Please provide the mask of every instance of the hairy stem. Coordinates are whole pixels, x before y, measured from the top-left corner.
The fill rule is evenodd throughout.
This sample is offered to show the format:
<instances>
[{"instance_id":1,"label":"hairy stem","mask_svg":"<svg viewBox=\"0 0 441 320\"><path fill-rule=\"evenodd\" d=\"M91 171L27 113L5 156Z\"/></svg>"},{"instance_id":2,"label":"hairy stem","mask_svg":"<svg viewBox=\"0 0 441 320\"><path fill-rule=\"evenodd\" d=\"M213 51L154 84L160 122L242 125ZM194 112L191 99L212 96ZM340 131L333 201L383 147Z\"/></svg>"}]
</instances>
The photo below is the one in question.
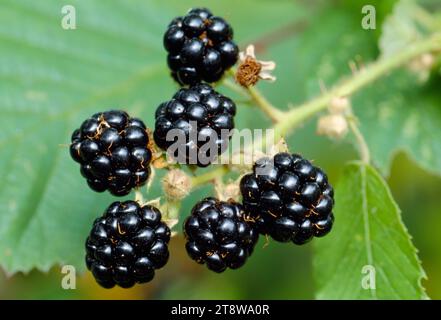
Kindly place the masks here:
<instances>
[{"instance_id":1,"label":"hairy stem","mask_svg":"<svg viewBox=\"0 0 441 320\"><path fill-rule=\"evenodd\" d=\"M201 175L193 177L192 178L191 182L192 188L202 185L208 182L214 181L216 178L221 177L227 173L228 171L228 167L223 165L219 165L218 167Z\"/></svg>"},{"instance_id":2,"label":"hairy stem","mask_svg":"<svg viewBox=\"0 0 441 320\"><path fill-rule=\"evenodd\" d=\"M351 115L347 117L348 124L356 140L358 149L360 156L361 161L365 163L365 164L369 164L370 162L370 153L369 148L364 137L359 128L357 120L354 115L351 114Z\"/></svg>"},{"instance_id":3,"label":"hairy stem","mask_svg":"<svg viewBox=\"0 0 441 320\"><path fill-rule=\"evenodd\" d=\"M244 98L248 99L250 98L248 93L241 87L234 82L235 81L228 78L225 78L222 83L224 86L228 88L242 96ZM232 73L230 73L232 78L234 79L234 72Z\"/></svg>"},{"instance_id":4,"label":"hairy stem","mask_svg":"<svg viewBox=\"0 0 441 320\"><path fill-rule=\"evenodd\" d=\"M142 192L138 190L136 190L135 193L135 201L141 204L145 203L144 202L144 198Z\"/></svg>"},{"instance_id":5,"label":"hairy stem","mask_svg":"<svg viewBox=\"0 0 441 320\"><path fill-rule=\"evenodd\" d=\"M428 38L416 42L411 46L387 58L380 59L363 69L340 85L335 87L328 92L317 98L299 106L291 110L283 116L283 120L276 124L274 128L277 137L282 137L297 127L305 121L317 113L325 109L334 97L340 97L349 96L362 88L395 69L407 63L413 59L425 53L441 49L441 33L437 33Z\"/></svg>"},{"instance_id":6,"label":"hairy stem","mask_svg":"<svg viewBox=\"0 0 441 320\"><path fill-rule=\"evenodd\" d=\"M269 102L257 88L253 87L248 87L247 90L249 94L252 99L256 104L274 123L278 123L279 122L283 119L284 113Z\"/></svg>"},{"instance_id":7,"label":"hairy stem","mask_svg":"<svg viewBox=\"0 0 441 320\"><path fill-rule=\"evenodd\" d=\"M180 200L174 201L169 199L168 201L164 203L164 204L160 209L163 214L163 220L171 230L173 228L178 222L180 212L182 204Z\"/></svg>"},{"instance_id":8,"label":"hairy stem","mask_svg":"<svg viewBox=\"0 0 441 320\"><path fill-rule=\"evenodd\" d=\"M422 54L441 50L441 33L438 32L427 38L414 43L413 45L387 58L382 58L361 70L326 93L287 112L282 115L274 126L276 141L288 134L311 117L327 108L333 98L349 96L399 67L409 62ZM193 186L198 186L213 180L215 178L228 172L228 168L223 165L201 176L193 178ZM361 133L356 125L352 123L351 128L355 135L358 143L361 157L363 161L368 163L370 160L369 150ZM266 100L257 99L259 107L267 113L270 110L277 110ZM257 97L263 97L258 91L257 92ZM267 106L262 108L261 101ZM355 126L355 132L352 127ZM266 107L271 106L271 109Z\"/></svg>"},{"instance_id":9,"label":"hairy stem","mask_svg":"<svg viewBox=\"0 0 441 320\"><path fill-rule=\"evenodd\" d=\"M253 103L260 109L275 123L279 122L283 118L284 112L280 110L270 103L266 98L257 88L253 87L244 88L235 83L233 80L226 78L223 82L224 85L230 89L244 97L251 99L251 104ZM230 71L231 78L234 78L235 71Z\"/></svg>"}]
</instances>

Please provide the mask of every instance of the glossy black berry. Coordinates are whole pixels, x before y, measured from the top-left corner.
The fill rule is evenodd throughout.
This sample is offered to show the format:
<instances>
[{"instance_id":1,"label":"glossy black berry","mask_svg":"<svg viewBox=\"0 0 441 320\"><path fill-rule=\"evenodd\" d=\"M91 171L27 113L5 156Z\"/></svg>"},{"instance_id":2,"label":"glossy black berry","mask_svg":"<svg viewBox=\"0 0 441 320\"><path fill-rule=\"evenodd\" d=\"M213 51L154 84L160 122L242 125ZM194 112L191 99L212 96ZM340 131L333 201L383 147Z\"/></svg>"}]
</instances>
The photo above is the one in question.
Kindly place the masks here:
<instances>
[{"instance_id":1,"label":"glossy black berry","mask_svg":"<svg viewBox=\"0 0 441 320\"><path fill-rule=\"evenodd\" d=\"M173 99L158 106L155 114L156 120L154 134L154 138L157 145L163 150L167 150L172 157L180 163L191 164L195 164L201 167L207 166L211 163L223 152L227 149L229 140L231 136L231 130L234 129L234 116L236 112L236 105L232 100L214 91L210 85L206 84L198 84L189 88L185 88L181 89L175 94Z\"/></svg>"},{"instance_id":2,"label":"glossy black berry","mask_svg":"<svg viewBox=\"0 0 441 320\"><path fill-rule=\"evenodd\" d=\"M232 67L237 62L239 52L238 47L233 41L233 30L229 24L221 17L215 16L206 8L193 8L185 16L176 18L170 23L164 35L164 46L168 53L167 62L173 78L182 85L192 85L204 81L209 83L218 81L223 75L225 71Z\"/></svg>"},{"instance_id":3,"label":"glossy black berry","mask_svg":"<svg viewBox=\"0 0 441 320\"><path fill-rule=\"evenodd\" d=\"M182 48L186 39L184 32L182 29L176 26L173 26L168 29L164 37L168 40L163 44L168 52L177 54Z\"/></svg>"},{"instance_id":4,"label":"glossy black berry","mask_svg":"<svg viewBox=\"0 0 441 320\"><path fill-rule=\"evenodd\" d=\"M253 251L254 247L258 240L258 234L252 223L246 221L241 204L233 202L226 202L220 201L214 198L206 198L195 205L192 210L191 214L184 223L184 231L186 239L186 249L189 256L199 264L206 264L209 269L219 273L224 271L228 268L234 269L241 268Z\"/></svg>"},{"instance_id":5,"label":"glossy black berry","mask_svg":"<svg viewBox=\"0 0 441 320\"><path fill-rule=\"evenodd\" d=\"M116 285L125 288L131 287L136 283L145 283L152 280L156 269L162 268L167 262L169 257L168 244L170 237L170 229L161 220L161 213L157 208L148 205L142 206L132 200L124 202L114 202L107 208L102 217L96 219L91 230L86 242L86 266L92 273L98 283L105 288L111 288Z\"/></svg>"},{"instance_id":6,"label":"glossy black berry","mask_svg":"<svg viewBox=\"0 0 441 320\"><path fill-rule=\"evenodd\" d=\"M82 175L87 181L90 188L97 192L108 190L115 196L125 196L134 188L141 186L146 183L150 174L150 164L152 155L148 146L149 140L145 125L140 119L132 118L124 111L113 110L93 115L83 123L72 135L70 150L71 157L81 165L80 170Z\"/></svg>"},{"instance_id":7,"label":"glossy black berry","mask_svg":"<svg viewBox=\"0 0 441 320\"><path fill-rule=\"evenodd\" d=\"M194 8L189 10L188 14L195 14L202 18L204 21L208 19L212 16L212 14L210 10L206 8Z\"/></svg>"},{"instance_id":8,"label":"glossy black berry","mask_svg":"<svg viewBox=\"0 0 441 320\"><path fill-rule=\"evenodd\" d=\"M319 168L314 166L307 160L296 154L278 153L273 159L265 158L259 159L253 167L253 172L245 175L241 180L240 185L244 208L250 219L254 220L260 233L269 235L276 240L282 242L292 241L296 244L303 244L309 241L314 237L321 237L330 232L334 221L334 216L332 212L334 203L333 196L333 188L328 182L326 174Z\"/></svg>"}]
</instances>

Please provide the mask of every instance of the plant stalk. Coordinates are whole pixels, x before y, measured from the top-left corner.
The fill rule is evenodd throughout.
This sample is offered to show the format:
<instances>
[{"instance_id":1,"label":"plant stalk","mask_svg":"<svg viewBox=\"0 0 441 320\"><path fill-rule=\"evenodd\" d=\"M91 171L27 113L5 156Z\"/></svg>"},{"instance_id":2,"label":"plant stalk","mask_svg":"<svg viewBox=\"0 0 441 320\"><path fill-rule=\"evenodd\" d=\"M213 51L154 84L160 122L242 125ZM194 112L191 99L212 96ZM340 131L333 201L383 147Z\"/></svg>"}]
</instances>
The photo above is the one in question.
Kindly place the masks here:
<instances>
[{"instance_id":1,"label":"plant stalk","mask_svg":"<svg viewBox=\"0 0 441 320\"><path fill-rule=\"evenodd\" d=\"M345 97L350 95L376 80L382 76L420 56L425 53L441 50L441 33L437 33L427 38L416 42L411 46L387 58L383 58L366 67L350 78L321 96L297 107L291 110L283 116L283 120L276 124L274 128L276 137L281 137L287 134L308 119L317 113L325 109L334 97Z\"/></svg>"},{"instance_id":2,"label":"plant stalk","mask_svg":"<svg viewBox=\"0 0 441 320\"><path fill-rule=\"evenodd\" d=\"M277 140L288 134L311 117L327 108L332 99L336 97L344 97L349 96L378 79L382 76L420 56L422 54L441 50L441 31L427 38L419 41L398 53L387 58L380 59L368 66L358 72L338 86L318 97L297 107L296 107L285 113L277 109L264 98L256 89L251 90L250 94L254 93L253 101L257 102L261 109L266 111L271 110L270 114L283 113L274 127L275 133L275 139ZM218 176L222 176L228 172L228 167L222 166L193 179L193 186L199 186L213 180ZM370 159L369 149L361 133L356 125L350 121L351 128L354 133L356 137L360 150L361 157L364 162L369 163ZM351 127L355 126L355 131ZM274 109L278 111L273 113Z\"/></svg>"},{"instance_id":3,"label":"plant stalk","mask_svg":"<svg viewBox=\"0 0 441 320\"><path fill-rule=\"evenodd\" d=\"M354 115L350 115L347 119L348 124L356 140L359 153L361 161L366 164L370 164L370 153L368 145L365 139L358 126L357 120Z\"/></svg>"},{"instance_id":4,"label":"plant stalk","mask_svg":"<svg viewBox=\"0 0 441 320\"><path fill-rule=\"evenodd\" d=\"M253 87L248 87L247 90L249 94L252 99L261 110L275 123L281 122L284 116L284 112L272 105L257 88Z\"/></svg>"},{"instance_id":5,"label":"plant stalk","mask_svg":"<svg viewBox=\"0 0 441 320\"><path fill-rule=\"evenodd\" d=\"M279 122L283 118L284 112L280 110L270 103L266 98L256 87L252 87L244 88L235 83L233 80L227 78L223 82L224 85L242 96L251 99L250 103L253 103L260 109L275 123ZM229 73L234 78L235 71Z\"/></svg>"},{"instance_id":6,"label":"plant stalk","mask_svg":"<svg viewBox=\"0 0 441 320\"><path fill-rule=\"evenodd\" d=\"M227 173L229 171L227 166L223 165L219 165L218 167L199 176L192 177L191 183L192 187L193 188L197 187L201 185L204 185L205 183L213 181L219 177L221 177Z\"/></svg>"}]
</instances>

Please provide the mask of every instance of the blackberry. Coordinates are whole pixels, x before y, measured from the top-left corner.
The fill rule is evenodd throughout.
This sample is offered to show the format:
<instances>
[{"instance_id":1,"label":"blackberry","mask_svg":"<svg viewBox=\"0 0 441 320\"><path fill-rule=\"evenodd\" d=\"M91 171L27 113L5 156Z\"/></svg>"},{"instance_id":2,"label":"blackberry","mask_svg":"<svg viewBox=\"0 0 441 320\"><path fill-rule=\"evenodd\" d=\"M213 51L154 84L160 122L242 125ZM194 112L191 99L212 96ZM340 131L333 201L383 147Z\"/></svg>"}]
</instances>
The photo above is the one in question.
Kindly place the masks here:
<instances>
[{"instance_id":1,"label":"blackberry","mask_svg":"<svg viewBox=\"0 0 441 320\"><path fill-rule=\"evenodd\" d=\"M185 236L187 240L186 245L186 249L190 258L201 264L205 263L209 269L218 273L222 272L227 268L236 269L241 267L252 253L255 245L258 239L258 234L255 230L252 224L246 221L243 214L242 206L234 202L226 202L220 201L214 198L207 198L197 203L193 208L192 212L185 222L184 227Z\"/></svg>"},{"instance_id":2,"label":"blackberry","mask_svg":"<svg viewBox=\"0 0 441 320\"><path fill-rule=\"evenodd\" d=\"M170 237L170 229L161 220L161 213L157 208L148 205L140 206L136 201L127 201L125 202L114 202L108 207L102 217L95 220L91 231L86 241L86 266L92 273L98 284L105 288L111 288L116 285L125 288L131 287L136 283L145 283L152 280L156 269L162 268L167 262L169 257L168 244Z\"/></svg>"},{"instance_id":3,"label":"blackberry","mask_svg":"<svg viewBox=\"0 0 441 320\"><path fill-rule=\"evenodd\" d=\"M334 220L332 210L334 202L333 195L333 188L328 182L326 174L320 169L314 166L307 160L296 154L278 153L272 159L266 158L258 159L253 168L253 173L247 174L241 179L240 186L244 208L250 218L255 220L259 233L269 235L277 241L284 242L292 241L296 244L303 244L309 241L314 237L321 237L325 235L331 230Z\"/></svg>"},{"instance_id":4,"label":"blackberry","mask_svg":"<svg viewBox=\"0 0 441 320\"><path fill-rule=\"evenodd\" d=\"M155 128L153 136L156 143L161 149L167 150L172 157L180 163L195 164L201 167L207 166L216 159L216 157L222 153L227 149L229 140L231 136L231 131L234 127L234 117L236 113L236 105L232 100L218 93L208 84L198 84L189 88L180 89L174 96L172 100L160 104L156 111L155 115L156 119Z\"/></svg>"},{"instance_id":5,"label":"blackberry","mask_svg":"<svg viewBox=\"0 0 441 320\"><path fill-rule=\"evenodd\" d=\"M232 41L233 37L233 30L229 24L221 17L215 16L206 8L196 8L190 10L185 16L176 18L170 23L164 36L164 46L168 53L167 62L173 77L176 81L182 85L191 85L203 81L211 83L217 81L223 76L224 72L233 66L238 61L238 46Z\"/></svg>"},{"instance_id":6,"label":"blackberry","mask_svg":"<svg viewBox=\"0 0 441 320\"><path fill-rule=\"evenodd\" d=\"M149 148L149 138L144 123L139 119L130 117L126 112L114 110L96 114L84 121L79 129L75 130L71 138L70 153L72 158L81 165L80 172L87 182L91 189L97 192L108 190L115 196L124 196L130 193L131 189L145 184L150 176L150 165L152 154Z\"/></svg>"}]
</instances>

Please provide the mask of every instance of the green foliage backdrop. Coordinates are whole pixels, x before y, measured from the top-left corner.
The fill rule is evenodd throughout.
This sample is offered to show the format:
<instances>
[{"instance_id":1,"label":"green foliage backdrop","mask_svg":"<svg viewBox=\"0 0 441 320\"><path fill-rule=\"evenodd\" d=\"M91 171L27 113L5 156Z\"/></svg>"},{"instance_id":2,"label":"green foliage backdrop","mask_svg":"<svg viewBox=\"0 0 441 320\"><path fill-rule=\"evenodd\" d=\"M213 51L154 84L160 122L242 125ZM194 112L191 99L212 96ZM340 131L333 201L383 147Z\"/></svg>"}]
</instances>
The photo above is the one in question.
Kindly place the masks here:
<instances>
[{"instance_id":1,"label":"green foliage backdrop","mask_svg":"<svg viewBox=\"0 0 441 320\"><path fill-rule=\"evenodd\" d=\"M172 96L177 87L170 79L165 62L162 32L170 19L201 3L228 19L234 27L235 37L242 49L249 43L255 43L263 60L276 60L278 81L275 84L262 84L260 88L275 105L299 104L320 94L324 84L329 89L341 78L352 76L347 62L355 61L360 67L373 61L382 54L394 54L377 43L387 43L385 30L397 30L394 21L404 21L412 28L414 17L404 10L392 10L397 0L376 1L378 30L364 30L360 27L362 1L263 1L263 0L189 1L189 0L72 0L69 4L76 6L77 30L63 30L60 26L62 1L2 0L0 4L0 264L8 275L35 269L46 271L60 264L72 264L83 272L84 241L93 220L114 199L110 195L91 192L79 174L79 168L70 160L67 145L70 142L70 134L89 115L110 108L123 108L153 126L153 115L157 105ZM314 271L317 287L316 298L425 298L421 280L425 276L399 210L381 174L389 175L393 157L398 151L405 151L420 167L438 176L441 174L441 71L435 70L428 81L420 81L412 71L399 69L354 95L351 103L371 151L374 167L353 163L341 171L344 163L357 157L347 144L353 142L350 136L339 143L314 135L315 120L309 122L287 139L292 151L303 153L331 172L331 181L341 180L337 186L336 229L328 238L314 240ZM310 259L309 253L297 253L294 247L283 248L278 243L256 255L253 270L262 276L287 261L278 259L283 255L293 255L280 274L301 273L312 266L298 262L298 259ZM255 109L240 104L236 122L238 128L264 128L271 124L263 115L257 117ZM377 292L373 295L360 287L361 266L374 262L378 273ZM181 214L183 217L201 196L197 191L185 200ZM170 272L170 280L160 279L165 286L174 279L178 282L178 289L170 289L169 297L178 297L180 281ZM161 194L158 176L148 198L153 198ZM284 281L262 278L262 286L276 286ZM247 282L247 271L231 276L234 280ZM268 262L259 266L259 261L274 256L274 266L268 271ZM221 278L208 278L228 292L228 282L222 284ZM239 100L239 96L224 86L220 90ZM217 297L213 292L205 292L201 285L200 296ZM312 297L310 286L298 297ZM414 39L403 38L402 46L411 46ZM247 290L263 290L252 285ZM431 7L436 1L425 1ZM288 294L289 284L284 284Z\"/></svg>"}]
</instances>

